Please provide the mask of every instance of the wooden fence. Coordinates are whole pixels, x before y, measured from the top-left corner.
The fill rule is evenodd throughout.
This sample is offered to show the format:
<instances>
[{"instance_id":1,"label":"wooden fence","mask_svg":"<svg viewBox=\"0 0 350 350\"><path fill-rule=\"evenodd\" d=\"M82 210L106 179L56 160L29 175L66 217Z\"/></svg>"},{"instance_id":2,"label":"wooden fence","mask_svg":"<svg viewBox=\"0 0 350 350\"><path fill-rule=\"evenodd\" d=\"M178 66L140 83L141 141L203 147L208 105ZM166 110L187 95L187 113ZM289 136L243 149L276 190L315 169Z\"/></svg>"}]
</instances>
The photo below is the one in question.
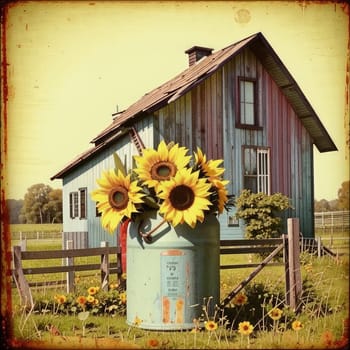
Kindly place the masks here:
<instances>
[{"instance_id":1,"label":"wooden fence","mask_svg":"<svg viewBox=\"0 0 350 350\"><path fill-rule=\"evenodd\" d=\"M220 254L240 254L263 253L270 253L262 262L254 264L253 263L229 265L223 265L219 267L222 269L227 269L255 267L255 269L222 300L220 304L220 308L224 308L266 265L284 265L285 275L286 297L286 303L293 309L297 308L302 291L302 287L300 265L300 242L299 219L295 218L291 218L287 220L288 222L288 234L282 235L282 238L270 239L221 241ZM272 263L271 261L282 252L283 263Z\"/></svg>"},{"instance_id":2,"label":"wooden fence","mask_svg":"<svg viewBox=\"0 0 350 350\"><path fill-rule=\"evenodd\" d=\"M74 272L79 271L85 271L100 270L101 276L101 286L104 290L108 290L108 284L110 273L115 271L120 279L121 272L121 251L119 247L109 247L107 243L103 242L101 248L74 249L60 250L36 251L22 251L20 246L13 246L13 266L12 275L19 292L22 304L26 305L29 309L33 307L33 300L31 292L30 285L26 280L25 275L29 275L51 273L67 273L67 293L74 291ZM23 268L22 261L26 260L51 259L56 259L59 258L64 259L66 263L60 266L47 266L32 268ZM74 257L90 257L93 256L100 256L101 260L100 264L74 264ZM109 257L112 253L117 255L117 262L113 263L109 261Z\"/></svg>"},{"instance_id":3,"label":"wooden fence","mask_svg":"<svg viewBox=\"0 0 350 350\"><path fill-rule=\"evenodd\" d=\"M350 211L331 211L329 212L314 212L314 217L315 229L321 229L325 232L329 232L333 233L334 230L341 230L343 231L350 228Z\"/></svg>"},{"instance_id":4,"label":"wooden fence","mask_svg":"<svg viewBox=\"0 0 350 350\"><path fill-rule=\"evenodd\" d=\"M67 272L67 292L74 290L74 272L78 271L97 270L101 270L101 283L103 288L108 289L108 280L111 270L115 270L119 277L122 273L121 264L121 251L119 247L111 247L107 246L99 248L75 249L67 244L68 249L64 250L36 251L26 252L21 250L21 246L15 246L13 252L13 259L14 265L13 276L20 294L22 302L32 308L33 302L29 284L24 275L35 274ZM220 266L221 269L229 269L247 267L255 267L255 269L249 276L230 292L228 296L219 304L223 308L268 264L273 265L285 265L286 299L288 304L293 310L297 307L299 298L301 294L301 287L300 264L299 258L300 252L300 241L299 222L298 218L288 219L288 234L276 239L256 240L245 240L221 241L220 254L240 254L263 253L269 254L262 262L254 264L247 264L225 265ZM22 268L22 260L45 259L52 259L57 258L65 259L66 264L62 266L29 268ZM97 256L101 255L101 264L94 264L76 265L73 261L75 257ZM278 254L282 254L283 258L283 263L273 263L272 261ZM109 263L109 254L117 254L117 263Z\"/></svg>"}]
</instances>

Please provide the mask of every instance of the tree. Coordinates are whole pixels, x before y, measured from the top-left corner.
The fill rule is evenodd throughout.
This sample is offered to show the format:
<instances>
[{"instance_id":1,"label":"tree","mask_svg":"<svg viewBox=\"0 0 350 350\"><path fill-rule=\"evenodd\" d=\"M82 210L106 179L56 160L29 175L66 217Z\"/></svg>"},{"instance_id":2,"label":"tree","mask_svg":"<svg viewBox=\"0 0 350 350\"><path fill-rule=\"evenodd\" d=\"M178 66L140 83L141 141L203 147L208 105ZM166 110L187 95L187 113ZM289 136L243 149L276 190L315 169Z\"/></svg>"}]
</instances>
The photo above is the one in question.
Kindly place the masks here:
<instances>
[{"instance_id":1,"label":"tree","mask_svg":"<svg viewBox=\"0 0 350 350\"><path fill-rule=\"evenodd\" d=\"M46 215L48 222L55 223L53 222L61 223L62 221L62 190L60 189L53 189L49 194L48 193L49 201L46 206L45 209L47 216Z\"/></svg>"},{"instance_id":2,"label":"tree","mask_svg":"<svg viewBox=\"0 0 350 350\"><path fill-rule=\"evenodd\" d=\"M7 199L6 202L6 206L9 212L9 223L12 224L18 224L23 222L20 218L20 213L24 203L23 199L18 200L14 199Z\"/></svg>"},{"instance_id":3,"label":"tree","mask_svg":"<svg viewBox=\"0 0 350 350\"><path fill-rule=\"evenodd\" d=\"M314 203L314 211L317 212L323 212L330 211L330 206L329 202L325 199L321 199L320 201L315 200Z\"/></svg>"},{"instance_id":4,"label":"tree","mask_svg":"<svg viewBox=\"0 0 350 350\"><path fill-rule=\"evenodd\" d=\"M350 205L349 203L350 199L349 192L350 180L346 181L341 184L341 188L338 191L338 209L343 210L349 210Z\"/></svg>"},{"instance_id":5,"label":"tree","mask_svg":"<svg viewBox=\"0 0 350 350\"><path fill-rule=\"evenodd\" d=\"M24 201L21 213L24 218L26 223L50 223L55 221L59 223L62 219L62 190L54 190L49 186L41 183L33 185L28 189L26 195L25 193Z\"/></svg>"}]
</instances>

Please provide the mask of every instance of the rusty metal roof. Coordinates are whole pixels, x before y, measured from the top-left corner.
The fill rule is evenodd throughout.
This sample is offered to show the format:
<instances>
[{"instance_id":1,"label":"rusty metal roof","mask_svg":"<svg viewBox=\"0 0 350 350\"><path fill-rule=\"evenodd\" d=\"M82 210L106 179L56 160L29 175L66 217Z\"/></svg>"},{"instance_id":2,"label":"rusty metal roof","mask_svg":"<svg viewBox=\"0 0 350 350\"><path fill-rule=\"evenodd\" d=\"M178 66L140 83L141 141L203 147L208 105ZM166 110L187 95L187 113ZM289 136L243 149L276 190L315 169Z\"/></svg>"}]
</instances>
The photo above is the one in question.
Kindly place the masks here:
<instances>
[{"instance_id":1,"label":"rusty metal roof","mask_svg":"<svg viewBox=\"0 0 350 350\"><path fill-rule=\"evenodd\" d=\"M192 88L197 85L213 73L235 54L236 54L252 40L256 37L256 34L236 43L235 43L204 58L188 68L177 76L146 94L139 100L133 104L122 113L119 113L118 117L104 130L91 141L93 143L97 143L107 135L117 129L126 122L138 116L143 113L151 111L160 108L166 104L170 103L183 95Z\"/></svg>"},{"instance_id":2,"label":"rusty metal roof","mask_svg":"<svg viewBox=\"0 0 350 350\"><path fill-rule=\"evenodd\" d=\"M269 73L277 84L282 90L297 115L312 138L316 146L320 152L336 151L337 148L316 113L296 82L263 35L259 32L203 58L170 80L146 94L124 111L116 114L112 123L91 141L96 146L86 152L57 174L52 177L52 179L61 178L65 173L73 168L83 160L88 158L103 148L118 137L120 136L119 130L122 126L131 125L134 118L140 117L143 113L150 113L174 101L202 82L242 50L249 47L259 59L264 67Z\"/></svg>"},{"instance_id":3,"label":"rusty metal roof","mask_svg":"<svg viewBox=\"0 0 350 350\"><path fill-rule=\"evenodd\" d=\"M216 71L230 59L241 51L241 49L248 47L256 54L265 68L273 78L278 86L282 89L285 95L291 104L294 110L313 139L316 146L320 152L335 151L336 147L311 105L308 101L296 82L275 52L265 38L262 33L257 33L218 51L202 59L194 65L188 68L174 78L146 94L139 100L117 116L111 124L90 142L97 143L122 125L144 113L150 112L176 100Z\"/></svg>"}]
</instances>

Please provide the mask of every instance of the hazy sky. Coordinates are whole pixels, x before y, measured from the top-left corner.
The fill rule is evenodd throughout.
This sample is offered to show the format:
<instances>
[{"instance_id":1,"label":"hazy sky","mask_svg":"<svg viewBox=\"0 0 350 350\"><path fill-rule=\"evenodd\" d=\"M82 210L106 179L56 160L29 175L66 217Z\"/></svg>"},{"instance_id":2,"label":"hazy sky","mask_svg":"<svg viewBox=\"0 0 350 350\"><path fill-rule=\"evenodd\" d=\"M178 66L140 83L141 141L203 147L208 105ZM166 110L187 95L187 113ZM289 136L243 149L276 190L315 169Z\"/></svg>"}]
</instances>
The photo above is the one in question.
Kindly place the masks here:
<instances>
[{"instance_id":1,"label":"hazy sky","mask_svg":"<svg viewBox=\"0 0 350 350\"><path fill-rule=\"evenodd\" d=\"M91 147L90 141L109 124L116 109L123 110L147 92L172 78L188 66L188 59L184 51L195 45L210 47L215 51L257 32L262 32L298 83L337 146L339 152L319 153L315 148L315 199L334 199L342 182L349 179L349 160L346 156L346 124L343 118L350 105L346 105L346 60L348 40L349 10L341 4L286 1L233 1L187 2L115 1L23 2L17 1L8 9L6 31L9 100L7 104L7 145L2 144L2 161L5 165L6 198L22 199L28 187L37 183L45 183L54 188L61 187L61 180L49 181L51 177L79 154Z\"/></svg>"}]
</instances>

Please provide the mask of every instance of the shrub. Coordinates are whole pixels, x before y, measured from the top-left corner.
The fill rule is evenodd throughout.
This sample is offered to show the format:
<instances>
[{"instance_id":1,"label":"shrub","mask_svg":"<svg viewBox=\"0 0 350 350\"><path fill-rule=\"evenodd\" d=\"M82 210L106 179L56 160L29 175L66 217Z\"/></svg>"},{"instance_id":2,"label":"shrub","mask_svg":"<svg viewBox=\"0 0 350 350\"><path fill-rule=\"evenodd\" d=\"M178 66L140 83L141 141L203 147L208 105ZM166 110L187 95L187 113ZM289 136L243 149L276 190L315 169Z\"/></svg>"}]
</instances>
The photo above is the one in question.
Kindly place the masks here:
<instances>
[{"instance_id":1,"label":"shrub","mask_svg":"<svg viewBox=\"0 0 350 350\"><path fill-rule=\"evenodd\" d=\"M237 209L236 216L237 218L244 219L246 225L245 228L245 234L246 238L254 238L259 239L279 237L281 233L280 231L281 227L281 219L278 215L283 211L292 208L289 201L289 198L280 193L269 195L262 193L252 193L250 190L244 189L236 200L235 204Z\"/></svg>"}]
</instances>

